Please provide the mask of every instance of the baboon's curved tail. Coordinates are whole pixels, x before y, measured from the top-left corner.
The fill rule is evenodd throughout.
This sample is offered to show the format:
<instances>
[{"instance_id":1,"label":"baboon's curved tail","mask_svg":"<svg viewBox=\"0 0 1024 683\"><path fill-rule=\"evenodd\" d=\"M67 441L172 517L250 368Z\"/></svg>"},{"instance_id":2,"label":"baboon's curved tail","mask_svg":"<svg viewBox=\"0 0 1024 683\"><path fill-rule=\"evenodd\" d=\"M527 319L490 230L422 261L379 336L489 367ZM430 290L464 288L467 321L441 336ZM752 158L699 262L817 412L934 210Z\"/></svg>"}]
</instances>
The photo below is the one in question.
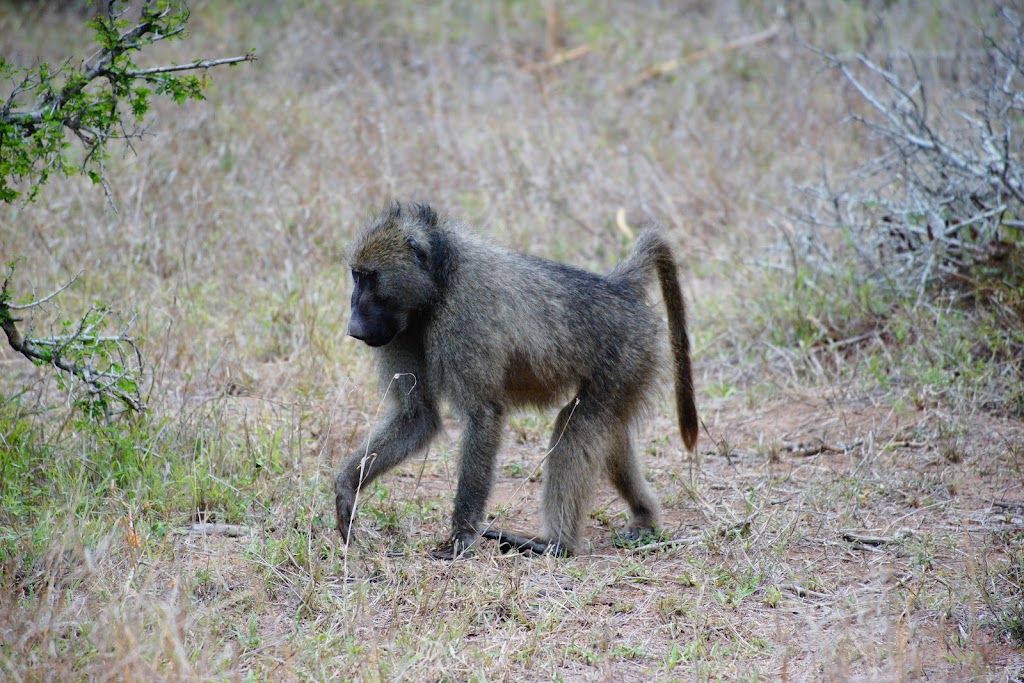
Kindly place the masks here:
<instances>
[{"instance_id":1,"label":"baboon's curved tail","mask_svg":"<svg viewBox=\"0 0 1024 683\"><path fill-rule=\"evenodd\" d=\"M632 252L612 273L612 277L643 283L648 282L652 271L656 273L668 315L669 336L673 360L675 393L678 421L684 443L689 450L694 450L698 437L699 426L695 402L685 303L679 283L677 268L671 248L661 229L655 226L648 226L639 236Z\"/></svg>"}]
</instances>

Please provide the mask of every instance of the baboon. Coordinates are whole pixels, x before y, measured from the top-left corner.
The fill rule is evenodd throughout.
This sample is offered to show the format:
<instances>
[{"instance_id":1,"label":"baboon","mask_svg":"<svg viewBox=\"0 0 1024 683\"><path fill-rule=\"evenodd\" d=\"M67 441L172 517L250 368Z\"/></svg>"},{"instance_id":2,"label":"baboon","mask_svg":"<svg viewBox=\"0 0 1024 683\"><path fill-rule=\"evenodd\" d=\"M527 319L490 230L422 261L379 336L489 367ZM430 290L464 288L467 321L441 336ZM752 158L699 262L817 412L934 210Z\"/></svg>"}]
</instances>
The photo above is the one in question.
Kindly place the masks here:
<instances>
[{"instance_id":1,"label":"baboon","mask_svg":"<svg viewBox=\"0 0 1024 683\"><path fill-rule=\"evenodd\" d=\"M349 261L354 282L348 334L374 348L388 409L365 443L345 463L335 479L337 526L348 542L359 489L427 446L442 427L439 405L444 400L456 410L464 430L449 540L434 555L452 559L471 549L482 535L526 552L568 555L577 547L596 477L602 469L631 508L631 537L656 528L659 505L643 476L632 434L659 369L658 319L648 304L645 286L656 273L667 310L678 419L684 443L692 452L699 436L684 304L671 248L660 230L651 226L640 234L631 254L606 276L498 247L466 231L454 220L438 216L429 206L392 202L356 238ZM519 405L547 406L568 400L556 418L544 471L541 533L533 539L488 528L484 518L506 415Z\"/></svg>"}]
</instances>

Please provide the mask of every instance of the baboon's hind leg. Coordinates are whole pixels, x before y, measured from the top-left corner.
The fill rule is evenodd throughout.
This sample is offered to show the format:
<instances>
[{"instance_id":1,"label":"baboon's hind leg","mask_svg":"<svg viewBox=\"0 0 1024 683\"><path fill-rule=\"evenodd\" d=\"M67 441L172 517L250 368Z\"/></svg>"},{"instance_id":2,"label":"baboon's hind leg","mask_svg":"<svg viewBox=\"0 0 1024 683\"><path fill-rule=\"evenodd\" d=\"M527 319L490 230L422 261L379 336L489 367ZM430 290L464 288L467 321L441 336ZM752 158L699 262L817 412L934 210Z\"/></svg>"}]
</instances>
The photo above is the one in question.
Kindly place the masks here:
<instances>
[{"instance_id":1,"label":"baboon's hind leg","mask_svg":"<svg viewBox=\"0 0 1024 683\"><path fill-rule=\"evenodd\" d=\"M658 518L658 502L644 477L629 426L629 421L614 414L607 403L581 399L579 404L573 402L562 409L556 420L550 443L550 451L544 469L544 487L542 505L543 524L541 532L536 538L492 528L484 529L483 536L497 541L503 551L516 550L523 553L566 555L571 554L579 543L596 478L603 466L632 511L632 521L627 538L635 539L656 529Z\"/></svg>"},{"instance_id":2,"label":"baboon's hind leg","mask_svg":"<svg viewBox=\"0 0 1024 683\"><path fill-rule=\"evenodd\" d=\"M579 542L584 521L588 511L591 496L600 467L600 454L604 452L608 417L603 411L601 402L581 397L578 403L574 401L561 410L556 420L544 473L544 484L542 505L543 525L541 535L554 548L550 552L571 554Z\"/></svg>"},{"instance_id":3,"label":"baboon's hind leg","mask_svg":"<svg viewBox=\"0 0 1024 683\"><path fill-rule=\"evenodd\" d=\"M483 537L497 541L502 552L516 551L525 554L566 556L572 553L578 540L593 481L594 462L588 454L601 452L592 443L588 449L585 439L588 422L582 411L577 411L579 404L575 401L561 410L556 420L544 469L544 487L542 497L542 528L540 533L532 536L487 526L481 533Z\"/></svg>"},{"instance_id":4,"label":"baboon's hind leg","mask_svg":"<svg viewBox=\"0 0 1024 683\"><path fill-rule=\"evenodd\" d=\"M650 533L655 531L658 523L658 502L643 474L642 469L636 450L635 441L628 425L624 424L607 439L606 466L609 477L615 487L629 506L632 516L629 533L625 537L635 540L646 532Z\"/></svg>"}]
</instances>

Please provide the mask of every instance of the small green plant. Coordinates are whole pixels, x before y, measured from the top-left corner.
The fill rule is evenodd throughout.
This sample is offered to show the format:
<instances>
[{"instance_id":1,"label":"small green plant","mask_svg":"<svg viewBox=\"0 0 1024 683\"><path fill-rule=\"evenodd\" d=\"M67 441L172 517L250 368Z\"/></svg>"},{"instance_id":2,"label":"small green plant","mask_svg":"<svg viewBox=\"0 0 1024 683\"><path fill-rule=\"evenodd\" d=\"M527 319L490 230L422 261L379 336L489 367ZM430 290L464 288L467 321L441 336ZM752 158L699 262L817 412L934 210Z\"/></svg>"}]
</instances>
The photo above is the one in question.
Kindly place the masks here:
<instances>
[{"instance_id":1,"label":"small green plant","mask_svg":"<svg viewBox=\"0 0 1024 683\"><path fill-rule=\"evenodd\" d=\"M752 573L746 575L733 573L723 568L716 580L716 587L712 590L712 594L721 605L728 608L736 608L747 598L756 593L762 577L760 574Z\"/></svg>"},{"instance_id":2,"label":"small green plant","mask_svg":"<svg viewBox=\"0 0 1024 683\"><path fill-rule=\"evenodd\" d=\"M771 608L776 608L781 604L783 597L781 590L776 586L773 585L766 587L763 601L765 605Z\"/></svg>"},{"instance_id":3,"label":"small green plant","mask_svg":"<svg viewBox=\"0 0 1024 683\"><path fill-rule=\"evenodd\" d=\"M127 334L132 322L122 324L116 333L108 334L107 329L112 313L105 305L98 304L91 308L77 321L66 319L61 322L59 333L41 337L34 336L34 313L75 280L46 297L19 304L11 303L10 283L16 267L12 261L0 291L0 324L7 337L10 346L37 365L49 365L63 372L57 376L61 389L72 389L70 379L79 381L87 390L76 398L75 404L90 414L101 414L109 418L113 407L138 411L144 408L140 392L139 377L143 363L136 339ZM24 320L14 315L22 310L31 313L27 332L23 335L16 325Z\"/></svg>"},{"instance_id":4,"label":"small green plant","mask_svg":"<svg viewBox=\"0 0 1024 683\"><path fill-rule=\"evenodd\" d=\"M512 462L503 464L502 468L504 476L511 478L523 478L529 475L529 471L527 465L521 462Z\"/></svg>"},{"instance_id":5,"label":"small green plant","mask_svg":"<svg viewBox=\"0 0 1024 683\"><path fill-rule=\"evenodd\" d=\"M379 528L393 533L401 530L406 505L391 498L390 489L379 482L374 482L371 491L371 496L376 499L373 503L363 506L367 514L374 519Z\"/></svg>"},{"instance_id":6,"label":"small green plant","mask_svg":"<svg viewBox=\"0 0 1024 683\"><path fill-rule=\"evenodd\" d=\"M661 542L669 540L668 532L661 530L655 531L649 530L643 530L634 538L620 535L616 535L613 542L616 547L623 548L636 548L654 543Z\"/></svg>"}]
</instances>

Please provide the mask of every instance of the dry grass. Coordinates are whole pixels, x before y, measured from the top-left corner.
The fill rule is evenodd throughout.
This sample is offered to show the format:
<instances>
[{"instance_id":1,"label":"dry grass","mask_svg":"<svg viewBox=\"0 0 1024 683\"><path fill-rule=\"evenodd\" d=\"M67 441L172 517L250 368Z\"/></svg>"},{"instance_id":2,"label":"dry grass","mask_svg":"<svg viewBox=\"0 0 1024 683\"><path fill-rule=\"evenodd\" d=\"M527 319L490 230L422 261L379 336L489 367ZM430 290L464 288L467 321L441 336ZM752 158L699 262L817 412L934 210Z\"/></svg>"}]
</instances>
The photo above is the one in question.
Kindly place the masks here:
<instances>
[{"instance_id":1,"label":"dry grass","mask_svg":"<svg viewBox=\"0 0 1024 683\"><path fill-rule=\"evenodd\" d=\"M564 50L586 45L591 51L546 69L535 67L557 55L543 3L223 3L194 1L190 40L153 55L154 62L256 49L257 64L213 73L208 102L155 108L149 137L110 167L118 214L86 180L51 181L38 204L3 208L0 258L21 256L19 288L47 290L84 268L83 280L60 299L69 316L99 299L140 315L152 415L132 423L98 426L64 407L52 377L4 349L0 358L0 671L5 680L137 679L324 680L1019 680L1024 674L1024 424L979 411L958 386L914 368L914 350L957 356L956 339L886 340L844 351L784 346L771 306L788 295L763 267L779 235L772 226L800 183L816 179L822 158L851 164L863 158L863 141L841 121L860 102L800 41L840 52L900 46L933 53L969 42L992 13L951 2L915 9L896 4L796 3L775 37L734 51L714 48L777 22L776 10L750 3L559 2ZM427 456L380 480L362 503L359 540L346 551L334 536L328 489L333 470L369 427L378 406L369 354L345 334L348 280L339 260L362 218L390 197L431 202L516 248L600 270L617 261L628 248L614 220L620 206L633 226L655 217L676 237L692 306L701 412L707 428L697 458L686 459L666 401L643 434L649 475L665 505L665 528L683 543L643 554L613 545L625 509L610 488L599 490L584 554L569 560L502 557L487 545L476 558L447 565L424 553L445 533L453 488L454 426ZM512 420L493 504L512 528L535 529L539 482L526 477L542 458L552 416L528 413ZM77 16L18 6L0 9L4 52L24 64L83 51L89 40ZM619 88L650 67L701 50L707 55L625 93ZM179 533L193 520L232 523L253 531L236 537Z\"/></svg>"}]
</instances>

